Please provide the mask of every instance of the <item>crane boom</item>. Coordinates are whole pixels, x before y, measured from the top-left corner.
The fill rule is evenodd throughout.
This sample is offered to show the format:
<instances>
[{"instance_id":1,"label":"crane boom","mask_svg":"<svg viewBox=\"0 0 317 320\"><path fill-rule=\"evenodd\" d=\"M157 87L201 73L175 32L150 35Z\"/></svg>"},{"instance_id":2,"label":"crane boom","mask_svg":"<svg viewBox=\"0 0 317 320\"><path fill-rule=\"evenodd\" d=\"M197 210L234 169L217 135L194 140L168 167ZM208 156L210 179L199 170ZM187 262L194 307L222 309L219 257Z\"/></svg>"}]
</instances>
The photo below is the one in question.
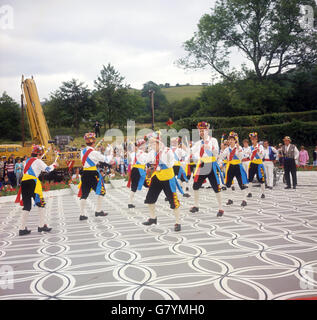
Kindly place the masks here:
<instances>
[{"instance_id":1,"label":"crane boom","mask_svg":"<svg viewBox=\"0 0 317 320\"><path fill-rule=\"evenodd\" d=\"M26 106L27 116L29 124L32 140L35 143L44 146L48 148L51 138L49 130L39 98L37 88L35 83L33 79L26 79L22 78L22 85L26 102Z\"/></svg>"}]
</instances>

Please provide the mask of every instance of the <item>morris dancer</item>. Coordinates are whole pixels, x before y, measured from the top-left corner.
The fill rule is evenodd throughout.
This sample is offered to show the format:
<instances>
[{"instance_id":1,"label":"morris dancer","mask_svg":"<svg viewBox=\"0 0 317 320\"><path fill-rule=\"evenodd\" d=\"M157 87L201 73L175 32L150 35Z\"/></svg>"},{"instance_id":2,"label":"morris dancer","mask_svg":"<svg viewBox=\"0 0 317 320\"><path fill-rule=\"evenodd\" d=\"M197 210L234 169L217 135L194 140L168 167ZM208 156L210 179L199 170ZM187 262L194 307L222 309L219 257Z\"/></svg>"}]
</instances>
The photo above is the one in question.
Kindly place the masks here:
<instances>
[{"instance_id":1,"label":"morris dancer","mask_svg":"<svg viewBox=\"0 0 317 320\"><path fill-rule=\"evenodd\" d=\"M40 181L38 178L41 172L49 172L55 169L58 165L56 160L52 165L48 166L41 160L44 150L41 146L37 145L33 145L31 154L30 158L26 160L26 164L24 170L21 185L15 202L23 206L22 212L23 210L19 232L19 236L27 235L31 233L31 230L28 230L26 226L28 216L31 209L31 203L33 198L36 206L38 206L39 215L39 219L38 232L50 232L53 228L48 228L46 219L45 208L45 202L43 197L42 186ZM22 200L20 199L22 194Z\"/></svg>"},{"instance_id":2,"label":"morris dancer","mask_svg":"<svg viewBox=\"0 0 317 320\"><path fill-rule=\"evenodd\" d=\"M248 195L249 198L252 197L252 188L253 182L252 184L255 174L257 177L257 179L261 186L261 193L262 191L261 198L264 199L265 197L265 171L262 159L264 154L263 151L263 146L258 144L258 134L255 132L249 134L252 144L249 155L250 156L249 173L248 172L249 187L250 191Z\"/></svg>"},{"instance_id":3,"label":"morris dancer","mask_svg":"<svg viewBox=\"0 0 317 320\"><path fill-rule=\"evenodd\" d=\"M81 177L81 182L79 185L79 189L78 197L80 197L80 214L79 221L86 220L89 218L85 215L85 210L88 196L92 188L98 196L95 214L96 217L101 216L107 216L109 213L105 213L101 210L102 202L102 198L106 193L103 179L97 167L98 162L106 162L104 155L94 149L96 140L95 133L86 133L84 137L87 147L81 151L81 155L83 170Z\"/></svg>"},{"instance_id":4,"label":"morris dancer","mask_svg":"<svg viewBox=\"0 0 317 320\"><path fill-rule=\"evenodd\" d=\"M228 139L229 145L224 151L221 156L222 158L227 160L227 165L226 169L225 180L226 186L230 195L228 200L227 205L233 204L231 187L234 177L237 179L239 186L243 193L243 198L241 206L247 206L246 197L247 196L246 191L247 187L244 185L248 184L247 175L241 163L241 159L243 158L243 152L242 148L239 144L238 139L238 135L234 132L230 132Z\"/></svg>"},{"instance_id":5,"label":"morris dancer","mask_svg":"<svg viewBox=\"0 0 317 320\"><path fill-rule=\"evenodd\" d=\"M200 136L202 139L195 143L193 149L193 155L198 161L196 169L194 175L194 182L193 186L194 192L194 207L190 208L190 212L194 213L199 211L199 190L207 177L215 193L218 204L219 210L217 216L220 217L225 213L222 206L222 199L220 182L220 178L222 179L221 171L217 162L217 158L219 151L218 141L214 138L209 135L209 131L210 125L205 122L200 122L197 126L200 132Z\"/></svg>"},{"instance_id":6,"label":"morris dancer","mask_svg":"<svg viewBox=\"0 0 317 320\"><path fill-rule=\"evenodd\" d=\"M180 206L176 191L176 187L183 193L181 188L178 183L174 173L173 166L175 161L173 151L162 143L159 134L154 133L150 139L152 150L150 154L152 158L151 162L155 163L154 168L154 173L152 174L147 195L146 194L145 204L148 204L150 212L150 217L147 222L142 223L147 226L154 224L157 224L157 217L155 211L155 204L162 190L163 190L170 204L170 208L174 210L175 218L176 222L173 230L177 232L181 230L179 206Z\"/></svg>"},{"instance_id":7,"label":"morris dancer","mask_svg":"<svg viewBox=\"0 0 317 320\"><path fill-rule=\"evenodd\" d=\"M242 164L244 169L248 176L248 174L250 161L250 157L251 149L250 151L249 141L248 139L244 139L243 142L243 155Z\"/></svg>"},{"instance_id":8,"label":"morris dancer","mask_svg":"<svg viewBox=\"0 0 317 320\"><path fill-rule=\"evenodd\" d=\"M189 156L188 161L186 165L185 171L188 182L189 181L191 177L194 173L196 167L196 163L193 158L192 149L192 142L191 140L188 149ZM189 191L188 185L186 188L186 191Z\"/></svg>"},{"instance_id":9,"label":"morris dancer","mask_svg":"<svg viewBox=\"0 0 317 320\"><path fill-rule=\"evenodd\" d=\"M274 169L274 163L275 163L278 152L274 147L269 146L269 143L266 139L263 143L263 156L264 166L265 170L267 187L272 190L273 188L273 183L274 177L273 173Z\"/></svg>"},{"instance_id":10,"label":"morris dancer","mask_svg":"<svg viewBox=\"0 0 317 320\"><path fill-rule=\"evenodd\" d=\"M178 137L173 137L175 138L171 138L171 147L174 154L175 162L173 168L176 178L180 180L182 189L184 189L184 182L188 183L188 180L185 171L182 166L182 163L186 162L188 155L186 151L181 147L180 146L180 138ZM190 196L188 193L184 193L183 196L189 198Z\"/></svg>"},{"instance_id":11,"label":"morris dancer","mask_svg":"<svg viewBox=\"0 0 317 320\"><path fill-rule=\"evenodd\" d=\"M135 208L134 201L134 197L137 190L141 190L146 178L146 165L149 161L148 162L149 156L145 151L146 146L146 142L143 138L136 141L135 148L136 148L135 152L129 153L129 161L132 166L127 187L131 188L129 201L128 208Z\"/></svg>"}]
</instances>

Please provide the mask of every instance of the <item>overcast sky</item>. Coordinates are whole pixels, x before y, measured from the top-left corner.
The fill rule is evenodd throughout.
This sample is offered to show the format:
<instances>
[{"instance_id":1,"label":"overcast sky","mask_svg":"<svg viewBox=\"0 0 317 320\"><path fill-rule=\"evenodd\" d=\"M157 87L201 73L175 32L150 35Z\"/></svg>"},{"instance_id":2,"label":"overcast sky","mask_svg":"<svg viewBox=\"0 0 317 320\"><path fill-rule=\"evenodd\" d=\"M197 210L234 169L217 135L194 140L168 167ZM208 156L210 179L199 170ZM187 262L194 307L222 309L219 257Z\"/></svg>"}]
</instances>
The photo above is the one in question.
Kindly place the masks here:
<instances>
[{"instance_id":1,"label":"overcast sky","mask_svg":"<svg viewBox=\"0 0 317 320\"><path fill-rule=\"evenodd\" d=\"M9 4L13 9L13 30L0 30L0 95L4 91L18 101L20 96L20 83L21 75L34 76L41 99L48 98L50 93L58 88L62 82L74 78L84 81L91 89L103 64L111 63L125 78L127 84L140 89L145 82L151 80L157 83L183 83L200 84L204 82L211 82L211 70L185 72L174 64L177 59L185 55L182 44L193 35L200 17L214 6L214 0L121 0L114 1L106 0L77 1L73 0L24 0L18 1L0 0L0 5Z\"/></svg>"}]
</instances>

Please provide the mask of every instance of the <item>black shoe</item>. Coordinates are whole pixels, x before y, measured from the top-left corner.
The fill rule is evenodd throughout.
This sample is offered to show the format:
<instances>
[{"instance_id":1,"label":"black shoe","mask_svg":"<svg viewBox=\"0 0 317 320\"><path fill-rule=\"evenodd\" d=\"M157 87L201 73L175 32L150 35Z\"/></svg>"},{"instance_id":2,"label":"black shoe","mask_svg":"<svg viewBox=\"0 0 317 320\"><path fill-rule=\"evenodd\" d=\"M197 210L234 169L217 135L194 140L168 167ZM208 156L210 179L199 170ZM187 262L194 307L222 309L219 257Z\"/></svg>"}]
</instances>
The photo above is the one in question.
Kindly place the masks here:
<instances>
[{"instance_id":1,"label":"black shoe","mask_svg":"<svg viewBox=\"0 0 317 320\"><path fill-rule=\"evenodd\" d=\"M291 189L291 186L288 186L283 189Z\"/></svg>"},{"instance_id":2,"label":"black shoe","mask_svg":"<svg viewBox=\"0 0 317 320\"><path fill-rule=\"evenodd\" d=\"M148 221L144 222L143 225L149 226L153 224L157 224L157 218L154 219L150 218L149 217Z\"/></svg>"},{"instance_id":3,"label":"black shoe","mask_svg":"<svg viewBox=\"0 0 317 320\"><path fill-rule=\"evenodd\" d=\"M262 194L261 197L261 199L265 199L265 194Z\"/></svg>"},{"instance_id":4,"label":"black shoe","mask_svg":"<svg viewBox=\"0 0 317 320\"><path fill-rule=\"evenodd\" d=\"M224 211L223 210L219 210L217 214L217 217L222 217L224 215Z\"/></svg>"},{"instance_id":5,"label":"black shoe","mask_svg":"<svg viewBox=\"0 0 317 320\"><path fill-rule=\"evenodd\" d=\"M191 197L188 193L184 193L186 194L183 194L183 197L187 198Z\"/></svg>"},{"instance_id":6,"label":"black shoe","mask_svg":"<svg viewBox=\"0 0 317 320\"><path fill-rule=\"evenodd\" d=\"M189 187L186 187L186 191L189 191Z\"/></svg>"},{"instance_id":7,"label":"black shoe","mask_svg":"<svg viewBox=\"0 0 317 320\"><path fill-rule=\"evenodd\" d=\"M103 217L108 215L108 213L104 213L103 211L99 212L95 212L95 216L98 217L98 216Z\"/></svg>"},{"instance_id":8,"label":"black shoe","mask_svg":"<svg viewBox=\"0 0 317 320\"><path fill-rule=\"evenodd\" d=\"M296 189L296 186L293 186L293 189Z\"/></svg>"},{"instance_id":9,"label":"black shoe","mask_svg":"<svg viewBox=\"0 0 317 320\"><path fill-rule=\"evenodd\" d=\"M234 203L233 202L230 198L227 203L226 204L226 205L230 205Z\"/></svg>"},{"instance_id":10,"label":"black shoe","mask_svg":"<svg viewBox=\"0 0 317 320\"><path fill-rule=\"evenodd\" d=\"M235 187L233 186L231 187L232 191L235 191Z\"/></svg>"},{"instance_id":11,"label":"black shoe","mask_svg":"<svg viewBox=\"0 0 317 320\"><path fill-rule=\"evenodd\" d=\"M199 211L199 208L197 207L192 207L190 210L190 212L195 213Z\"/></svg>"},{"instance_id":12,"label":"black shoe","mask_svg":"<svg viewBox=\"0 0 317 320\"><path fill-rule=\"evenodd\" d=\"M181 225L179 224L175 224L174 229L175 232L177 232L181 231Z\"/></svg>"},{"instance_id":13,"label":"black shoe","mask_svg":"<svg viewBox=\"0 0 317 320\"><path fill-rule=\"evenodd\" d=\"M222 188L223 191L226 191L227 189L224 185Z\"/></svg>"},{"instance_id":14,"label":"black shoe","mask_svg":"<svg viewBox=\"0 0 317 320\"><path fill-rule=\"evenodd\" d=\"M243 207L247 206L247 203L244 199L241 204L242 208Z\"/></svg>"},{"instance_id":15,"label":"black shoe","mask_svg":"<svg viewBox=\"0 0 317 320\"><path fill-rule=\"evenodd\" d=\"M81 221L86 220L89 218L86 216L81 215L79 219Z\"/></svg>"},{"instance_id":16,"label":"black shoe","mask_svg":"<svg viewBox=\"0 0 317 320\"><path fill-rule=\"evenodd\" d=\"M19 230L19 236L27 235L31 233L31 230L29 230L26 228L23 230Z\"/></svg>"},{"instance_id":17,"label":"black shoe","mask_svg":"<svg viewBox=\"0 0 317 320\"><path fill-rule=\"evenodd\" d=\"M44 227L38 227L38 232L49 232L53 229L52 228L48 228L47 225L42 226Z\"/></svg>"},{"instance_id":18,"label":"black shoe","mask_svg":"<svg viewBox=\"0 0 317 320\"><path fill-rule=\"evenodd\" d=\"M246 196L249 198L252 198L252 193L250 193Z\"/></svg>"},{"instance_id":19,"label":"black shoe","mask_svg":"<svg viewBox=\"0 0 317 320\"><path fill-rule=\"evenodd\" d=\"M131 204L128 204L128 208L131 209L131 208L135 208L135 205Z\"/></svg>"}]
</instances>

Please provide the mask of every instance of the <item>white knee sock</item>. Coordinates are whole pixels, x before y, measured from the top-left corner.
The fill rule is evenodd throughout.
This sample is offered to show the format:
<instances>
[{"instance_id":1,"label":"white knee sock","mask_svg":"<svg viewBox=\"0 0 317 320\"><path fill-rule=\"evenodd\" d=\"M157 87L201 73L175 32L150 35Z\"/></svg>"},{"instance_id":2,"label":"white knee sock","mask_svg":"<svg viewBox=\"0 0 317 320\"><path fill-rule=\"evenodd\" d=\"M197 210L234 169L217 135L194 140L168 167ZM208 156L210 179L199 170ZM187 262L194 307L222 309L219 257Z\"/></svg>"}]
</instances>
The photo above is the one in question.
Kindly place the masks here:
<instances>
[{"instance_id":1,"label":"white knee sock","mask_svg":"<svg viewBox=\"0 0 317 320\"><path fill-rule=\"evenodd\" d=\"M247 187L246 189L241 190L243 198L243 201L246 201L248 191Z\"/></svg>"},{"instance_id":2,"label":"white knee sock","mask_svg":"<svg viewBox=\"0 0 317 320\"><path fill-rule=\"evenodd\" d=\"M98 196L97 199L96 212L101 212L102 202L103 198L102 200L102 196Z\"/></svg>"},{"instance_id":3,"label":"white knee sock","mask_svg":"<svg viewBox=\"0 0 317 320\"><path fill-rule=\"evenodd\" d=\"M20 226L20 230L24 230L26 227L27 220L29 213L29 211L23 210L22 209L22 213Z\"/></svg>"},{"instance_id":4,"label":"white knee sock","mask_svg":"<svg viewBox=\"0 0 317 320\"><path fill-rule=\"evenodd\" d=\"M46 223L46 209L44 208L38 208L39 214L39 224L38 226L42 228Z\"/></svg>"},{"instance_id":5,"label":"white knee sock","mask_svg":"<svg viewBox=\"0 0 317 320\"><path fill-rule=\"evenodd\" d=\"M216 197L218 204L219 210L223 210L222 203L222 194L223 193L219 192L217 194L216 192Z\"/></svg>"},{"instance_id":6,"label":"white knee sock","mask_svg":"<svg viewBox=\"0 0 317 320\"><path fill-rule=\"evenodd\" d=\"M227 188L226 192L228 195L228 200L233 200L233 190L230 188L232 187L228 188Z\"/></svg>"},{"instance_id":7,"label":"white knee sock","mask_svg":"<svg viewBox=\"0 0 317 320\"><path fill-rule=\"evenodd\" d=\"M150 217L151 219L155 219L156 218L155 211L155 204L149 204L148 207L149 205Z\"/></svg>"},{"instance_id":8,"label":"white knee sock","mask_svg":"<svg viewBox=\"0 0 317 320\"><path fill-rule=\"evenodd\" d=\"M130 202L128 203L133 204L134 203L134 199L135 193L136 192L130 191Z\"/></svg>"},{"instance_id":9,"label":"white knee sock","mask_svg":"<svg viewBox=\"0 0 317 320\"><path fill-rule=\"evenodd\" d=\"M248 193L251 193L252 195L253 187L253 183L251 183L253 182L249 183L248 189Z\"/></svg>"},{"instance_id":10,"label":"white knee sock","mask_svg":"<svg viewBox=\"0 0 317 320\"><path fill-rule=\"evenodd\" d=\"M85 215L85 211L87 200L85 199L81 199L80 202L80 215L84 216Z\"/></svg>"},{"instance_id":11,"label":"white knee sock","mask_svg":"<svg viewBox=\"0 0 317 320\"><path fill-rule=\"evenodd\" d=\"M263 195L265 192L265 184L263 184L265 183L261 184L261 191Z\"/></svg>"},{"instance_id":12,"label":"white knee sock","mask_svg":"<svg viewBox=\"0 0 317 320\"><path fill-rule=\"evenodd\" d=\"M175 218L176 224L180 224L180 213L179 208L175 208L174 211Z\"/></svg>"},{"instance_id":13,"label":"white knee sock","mask_svg":"<svg viewBox=\"0 0 317 320\"><path fill-rule=\"evenodd\" d=\"M199 207L199 190L194 190L194 205L195 207Z\"/></svg>"}]
</instances>

